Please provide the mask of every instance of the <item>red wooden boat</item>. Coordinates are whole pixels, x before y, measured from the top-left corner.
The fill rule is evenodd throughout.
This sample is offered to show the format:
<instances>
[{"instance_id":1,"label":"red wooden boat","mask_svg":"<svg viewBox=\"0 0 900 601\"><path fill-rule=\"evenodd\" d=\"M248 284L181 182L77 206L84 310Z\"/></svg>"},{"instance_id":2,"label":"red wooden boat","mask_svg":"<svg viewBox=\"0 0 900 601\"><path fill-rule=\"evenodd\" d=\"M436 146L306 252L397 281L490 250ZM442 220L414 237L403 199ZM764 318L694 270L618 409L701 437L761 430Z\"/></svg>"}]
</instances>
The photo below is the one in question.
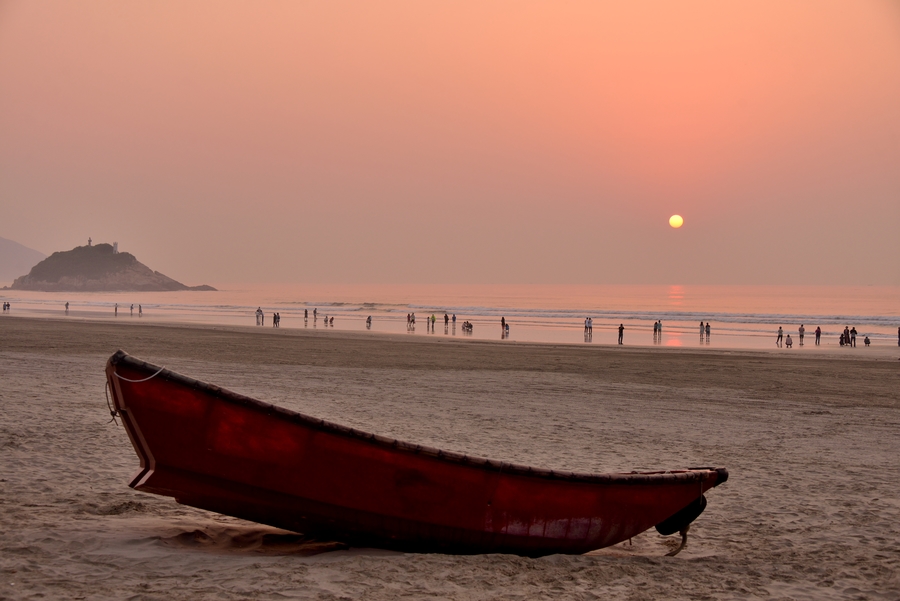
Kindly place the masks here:
<instances>
[{"instance_id":1,"label":"red wooden boat","mask_svg":"<svg viewBox=\"0 0 900 601\"><path fill-rule=\"evenodd\" d=\"M120 350L109 359L106 371L113 402L112 413L121 417L141 464L129 485L138 490L173 497L179 503L352 545L435 552L472 553L502 552L533 556L555 553L582 553L618 543L652 527L666 534L683 530L705 507L704 491L727 480L725 468L695 468L677 471L591 475L539 469L462 455L403 442L337 425L249 398L135 359Z\"/></svg>"}]
</instances>

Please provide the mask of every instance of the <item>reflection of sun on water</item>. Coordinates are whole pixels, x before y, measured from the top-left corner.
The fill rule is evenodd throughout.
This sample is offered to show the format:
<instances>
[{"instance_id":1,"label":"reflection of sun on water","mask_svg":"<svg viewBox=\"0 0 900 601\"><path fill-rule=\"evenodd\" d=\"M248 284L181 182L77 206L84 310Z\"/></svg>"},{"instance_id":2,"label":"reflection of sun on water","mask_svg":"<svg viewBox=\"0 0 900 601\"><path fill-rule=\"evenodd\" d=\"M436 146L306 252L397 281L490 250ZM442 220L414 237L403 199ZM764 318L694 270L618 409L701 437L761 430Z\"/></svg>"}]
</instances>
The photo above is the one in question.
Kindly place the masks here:
<instances>
[{"instance_id":1,"label":"reflection of sun on water","mask_svg":"<svg viewBox=\"0 0 900 601\"><path fill-rule=\"evenodd\" d=\"M675 285L669 286L668 293L668 297L670 304L677 305L681 305L684 295L682 286Z\"/></svg>"}]
</instances>

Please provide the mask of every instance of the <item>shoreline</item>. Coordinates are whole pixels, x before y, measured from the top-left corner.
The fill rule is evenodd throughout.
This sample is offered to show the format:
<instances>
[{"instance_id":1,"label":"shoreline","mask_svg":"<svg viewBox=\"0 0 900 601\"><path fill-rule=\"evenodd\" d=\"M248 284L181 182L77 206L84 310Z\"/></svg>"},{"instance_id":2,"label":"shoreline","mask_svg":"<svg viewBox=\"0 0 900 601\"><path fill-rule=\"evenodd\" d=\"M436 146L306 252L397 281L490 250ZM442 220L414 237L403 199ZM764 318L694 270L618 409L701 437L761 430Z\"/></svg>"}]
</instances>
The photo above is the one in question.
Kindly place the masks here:
<instances>
[{"instance_id":1,"label":"shoreline","mask_svg":"<svg viewBox=\"0 0 900 601\"><path fill-rule=\"evenodd\" d=\"M156 320L126 317L121 318L64 316L44 317L9 315L0 317L0 325L5 319L36 324L50 323L62 326L73 325L77 327L150 328L226 332L250 336L297 337L302 338L331 337L337 340L370 340L374 337L383 337L389 340L428 344L460 344L493 345L498 347L521 346L582 349L617 349L623 352L643 351L665 353L762 355L767 356L836 358L866 361L873 360L900 359L900 346L883 344L866 347L861 344L851 349L825 344L817 347L811 342L802 347L795 343L794 348L777 348L747 347L683 346L632 343L627 341L622 345L604 342L586 343L576 341L504 340L477 338L461 335L419 335L380 330L282 327L243 325ZM866 356L851 353L866 352Z\"/></svg>"},{"instance_id":2,"label":"shoreline","mask_svg":"<svg viewBox=\"0 0 900 601\"><path fill-rule=\"evenodd\" d=\"M844 287L809 290L796 287L731 287L631 286L570 287L562 286L431 287L413 286L257 286L222 291L214 300L200 293L178 292L135 294L127 293L84 294L77 298L48 293L24 293L12 299L15 315L45 318L64 318L63 305L72 300L71 318L95 320L113 319L114 305L119 304L118 320L129 319L132 303L136 312L143 305L145 321L207 325L251 326L258 306L262 308L268 326L274 313L280 314L282 329L323 329L323 316L336 320L328 330L367 332L366 317L372 317L372 330L431 337L456 336L472 339L584 344L615 344L620 323L625 327L625 343L647 346L730 349L773 349L777 329L781 325L799 348L799 324L806 325L808 347L813 347L815 326L822 327L822 346L839 348L838 339L845 326L857 328L859 346L868 335L874 346L895 346L897 339L899 287L864 288ZM698 321L711 323L711 338L698 337ZM443 327L443 313L456 316L459 328ZM432 313L439 319L434 332L421 326ZM503 316L512 327L507 336L497 331ZM587 316L593 320L593 336L588 336L582 327ZM418 326L410 331L404 318L415 312ZM653 335L654 323L663 322L663 333L658 339ZM462 333L461 322L474 323L474 332ZM315 307L319 310L319 321L312 319ZM309 312L309 321L303 321L304 310Z\"/></svg>"}]
</instances>

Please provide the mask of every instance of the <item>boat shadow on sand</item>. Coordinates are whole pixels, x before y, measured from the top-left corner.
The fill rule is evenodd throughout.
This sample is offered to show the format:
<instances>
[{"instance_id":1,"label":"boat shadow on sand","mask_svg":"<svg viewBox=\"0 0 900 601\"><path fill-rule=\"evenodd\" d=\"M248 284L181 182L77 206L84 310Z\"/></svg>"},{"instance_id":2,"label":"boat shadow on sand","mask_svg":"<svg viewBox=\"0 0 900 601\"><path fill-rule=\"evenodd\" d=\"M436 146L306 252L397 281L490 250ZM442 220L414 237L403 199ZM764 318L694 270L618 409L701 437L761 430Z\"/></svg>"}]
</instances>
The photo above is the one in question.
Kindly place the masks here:
<instances>
[{"instance_id":1,"label":"boat shadow on sand","mask_svg":"<svg viewBox=\"0 0 900 601\"><path fill-rule=\"evenodd\" d=\"M348 549L348 545L338 542L318 540L298 534L267 528L208 527L181 532L170 536L155 537L157 543L165 547L217 553L247 553L271 555L291 555L308 556Z\"/></svg>"}]
</instances>

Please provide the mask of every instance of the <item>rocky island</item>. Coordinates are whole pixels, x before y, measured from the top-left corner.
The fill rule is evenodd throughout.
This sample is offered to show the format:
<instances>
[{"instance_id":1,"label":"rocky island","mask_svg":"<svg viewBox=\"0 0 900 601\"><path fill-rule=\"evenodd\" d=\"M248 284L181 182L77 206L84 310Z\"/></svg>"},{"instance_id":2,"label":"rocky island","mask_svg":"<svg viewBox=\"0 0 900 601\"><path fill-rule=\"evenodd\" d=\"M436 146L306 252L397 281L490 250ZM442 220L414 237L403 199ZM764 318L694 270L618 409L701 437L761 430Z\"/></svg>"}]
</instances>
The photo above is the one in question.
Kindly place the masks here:
<instances>
[{"instance_id":1,"label":"rocky island","mask_svg":"<svg viewBox=\"0 0 900 601\"><path fill-rule=\"evenodd\" d=\"M33 267L29 273L16 279L8 289L53 292L169 291L197 290L214 291L212 286L188 286L151 269L137 260L131 253L119 252L110 244L89 245L66 251L56 252Z\"/></svg>"}]
</instances>

